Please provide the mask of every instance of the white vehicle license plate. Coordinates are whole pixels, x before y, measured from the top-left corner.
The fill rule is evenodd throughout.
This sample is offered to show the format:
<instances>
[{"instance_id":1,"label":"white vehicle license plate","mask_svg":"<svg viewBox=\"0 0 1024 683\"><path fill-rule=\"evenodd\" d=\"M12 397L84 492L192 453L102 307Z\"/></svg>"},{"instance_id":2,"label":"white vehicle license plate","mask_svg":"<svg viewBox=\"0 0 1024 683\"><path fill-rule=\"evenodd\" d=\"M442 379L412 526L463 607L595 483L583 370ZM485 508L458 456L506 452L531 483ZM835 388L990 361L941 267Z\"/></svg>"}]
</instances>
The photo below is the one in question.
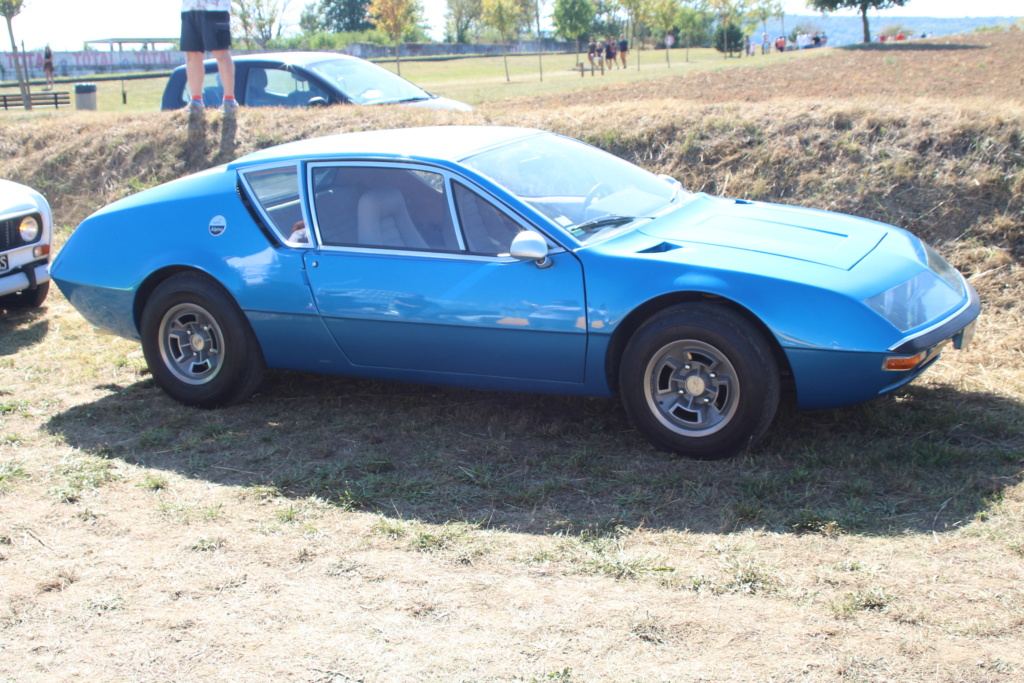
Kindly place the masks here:
<instances>
[{"instance_id":1,"label":"white vehicle license plate","mask_svg":"<svg viewBox=\"0 0 1024 683\"><path fill-rule=\"evenodd\" d=\"M5 254L0 254L0 272L4 272L4 271L8 270L9 266L8 256Z\"/></svg>"}]
</instances>

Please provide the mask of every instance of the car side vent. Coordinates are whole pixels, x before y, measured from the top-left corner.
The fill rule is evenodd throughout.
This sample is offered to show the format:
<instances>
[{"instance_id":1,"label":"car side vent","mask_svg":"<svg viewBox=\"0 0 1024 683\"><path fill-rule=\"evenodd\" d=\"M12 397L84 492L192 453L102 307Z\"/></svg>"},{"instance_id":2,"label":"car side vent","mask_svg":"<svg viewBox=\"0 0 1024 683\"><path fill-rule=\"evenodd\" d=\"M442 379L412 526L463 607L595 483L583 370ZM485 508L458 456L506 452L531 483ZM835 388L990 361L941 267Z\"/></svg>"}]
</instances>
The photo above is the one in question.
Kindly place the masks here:
<instances>
[{"instance_id":1,"label":"car side vent","mask_svg":"<svg viewBox=\"0 0 1024 683\"><path fill-rule=\"evenodd\" d=\"M640 251L637 253L661 253L671 251L680 248L679 245L673 244L666 242L662 242L662 243Z\"/></svg>"}]
</instances>

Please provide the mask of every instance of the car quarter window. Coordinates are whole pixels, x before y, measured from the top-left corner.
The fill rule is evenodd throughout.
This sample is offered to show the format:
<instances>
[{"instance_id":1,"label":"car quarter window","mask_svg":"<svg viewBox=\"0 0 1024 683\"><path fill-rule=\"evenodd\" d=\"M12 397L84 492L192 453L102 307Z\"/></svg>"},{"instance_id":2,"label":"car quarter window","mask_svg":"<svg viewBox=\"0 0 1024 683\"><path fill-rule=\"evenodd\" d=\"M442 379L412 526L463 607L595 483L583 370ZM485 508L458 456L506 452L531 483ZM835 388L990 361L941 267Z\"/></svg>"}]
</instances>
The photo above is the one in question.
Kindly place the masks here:
<instances>
[{"instance_id":1,"label":"car quarter window","mask_svg":"<svg viewBox=\"0 0 1024 683\"><path fill-rule=\"evenodd\" d=\"M287 242L296 245L310 242L303 218L299 192L298 174L295 165L283 167L255 170L244 174L245 180L256 200L270 220L273 228Z\"/></svg>"},{"instance_id":2,"label":"car quarter window","mask_svg":"<svg viewBox=\"0 0 1024 683\"><path fill-rule=\"evenodd\" d=\"M315 218L323 245L453 252L459 251L443 176L433 172L392 167L343 165L339 166L316 166L311 170L311 183Z\"/></svg>"},{"instance_id":3,"label":"car quarter window","mask_svg":"<svg viewBox=\"0 0 1024 683\"><path fill-rule=\"evenodd\" d=\"M453 182L453 192L460 225L464 236L468 251L479 254L494 255L503 255L509 253L513 239L523 228L507 214L479 195L458 182Z\"/></svg>"}]
</instances>

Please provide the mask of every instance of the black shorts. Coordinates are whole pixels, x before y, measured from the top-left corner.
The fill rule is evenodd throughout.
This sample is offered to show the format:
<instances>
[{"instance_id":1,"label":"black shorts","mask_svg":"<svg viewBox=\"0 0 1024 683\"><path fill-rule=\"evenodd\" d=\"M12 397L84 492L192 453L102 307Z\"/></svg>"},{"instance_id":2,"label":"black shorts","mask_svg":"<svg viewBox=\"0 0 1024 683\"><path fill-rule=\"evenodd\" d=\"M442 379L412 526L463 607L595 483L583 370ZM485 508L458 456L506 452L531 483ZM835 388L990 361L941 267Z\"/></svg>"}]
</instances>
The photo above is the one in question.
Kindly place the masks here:
<instances>
[{"instance_id":1,"label":"black shorts","mask_svg":"<svg viewBox=\"0 0 1024 683\"><path fill-rule=\"evenodd\" d=\"M229 12L223 11L189 11L181 13L182 23L180 45L180 50L187 52L209 52L229 49L231 45L230 18Z\"/></svg>"}]
</instances>

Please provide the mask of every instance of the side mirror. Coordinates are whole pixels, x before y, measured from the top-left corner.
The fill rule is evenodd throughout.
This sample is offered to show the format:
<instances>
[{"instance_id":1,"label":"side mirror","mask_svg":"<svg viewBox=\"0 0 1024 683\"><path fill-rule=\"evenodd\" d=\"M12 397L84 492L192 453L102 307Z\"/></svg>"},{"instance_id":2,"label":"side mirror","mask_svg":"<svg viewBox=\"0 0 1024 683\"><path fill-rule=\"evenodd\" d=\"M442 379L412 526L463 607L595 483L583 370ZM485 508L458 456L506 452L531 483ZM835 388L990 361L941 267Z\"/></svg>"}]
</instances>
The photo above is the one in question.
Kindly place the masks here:
<instances>
[{"instance_id":1,"label":"side mirror","mask_svg":"<svg viewBox=\"0 0 1024 683\"><path fill-rule=\"evenodd\" d=\"M537 232L526 230L518 233L513 240L510 247L510 256L520 260L532 260L537 262L538 267L546 268L552 263L548 258L548 247L546 239Z\"/></svg>"}]
</instances>

